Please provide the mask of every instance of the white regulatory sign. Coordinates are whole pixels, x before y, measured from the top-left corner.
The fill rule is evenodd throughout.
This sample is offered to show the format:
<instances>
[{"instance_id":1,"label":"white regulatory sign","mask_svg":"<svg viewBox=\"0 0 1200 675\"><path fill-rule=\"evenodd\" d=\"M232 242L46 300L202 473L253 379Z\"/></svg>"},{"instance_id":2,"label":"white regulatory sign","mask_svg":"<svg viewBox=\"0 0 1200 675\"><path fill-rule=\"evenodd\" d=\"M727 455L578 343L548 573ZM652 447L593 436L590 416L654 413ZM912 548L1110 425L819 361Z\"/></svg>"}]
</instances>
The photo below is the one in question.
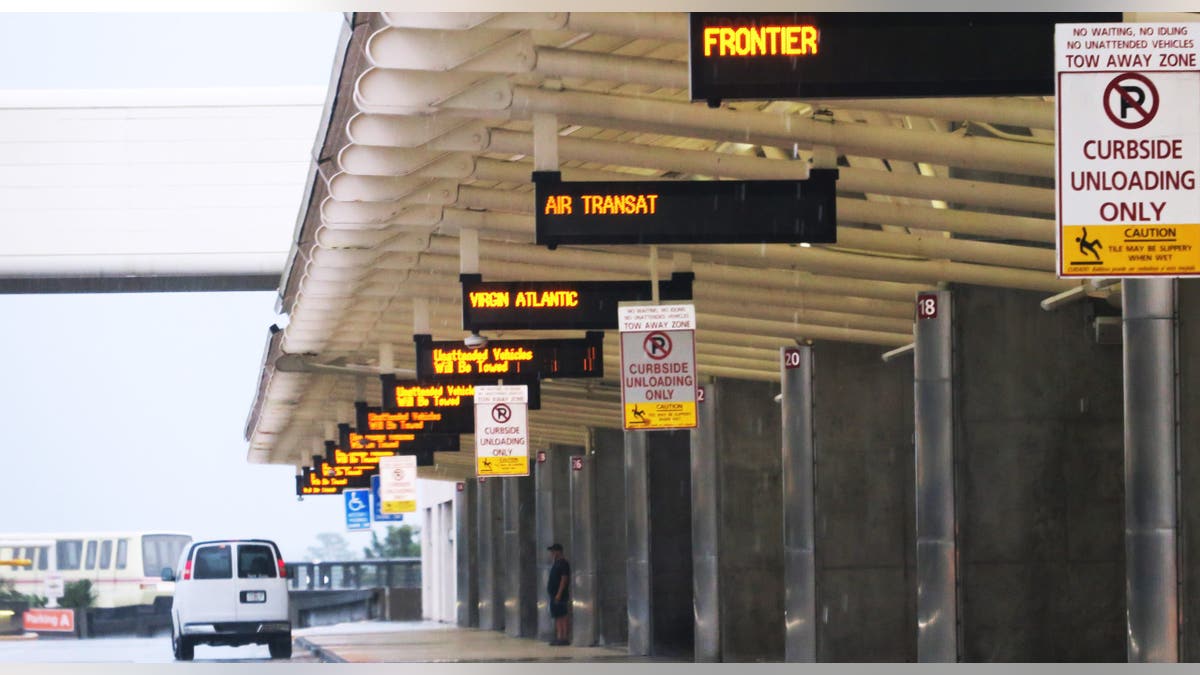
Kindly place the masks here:
<instances>
[{"instance_id":1,"label":"white regulatory sign","mask_svg":"<svg viewBox=\"0 0 1200 675\"><path fill-rule=\"evenodd\" d=\"M407 513L417 512L416 482L417 478L417 458L413 455L395 455L381 458L379 462L379 488L380 512L384 514Z\"/></svg>"},{"instance_id":2,"label":"white regulatory sign","mask_svg":"<svg viewBox=\"0 0 1200 675\"><path fill-rule=\"evenodd\" d=\"M625 430L650 430L695 428L697 424L697 380L695 366L694 332L696 323L694 304L662 305L623 305L619 307L623 425Z\"/></svg>"},{"instance_id":3,"label":"white regulatory sign","mask_svg":"<svg viewBox=\"0 0 1200 675\"><path fill-rule=\"evenodd\" d=\"M499 385L493 386L475 385L475 432L477 476L529 476L529 447L527 417L528 385Z\"/></svg>"},{"instance_id":4,"label":"white regulatory sign","mask_svg":"<svg viewBox=\"0 0 1200 675\"><path fill-rule=\"evenodd\" d=\"M1200 24L1182 23L1057 24L1055 35L1056 50L1058 271L1060 277L1175 277L1200 275L1200 190L1196 190L1200 157Z\"/></svg>"}]
</instances>

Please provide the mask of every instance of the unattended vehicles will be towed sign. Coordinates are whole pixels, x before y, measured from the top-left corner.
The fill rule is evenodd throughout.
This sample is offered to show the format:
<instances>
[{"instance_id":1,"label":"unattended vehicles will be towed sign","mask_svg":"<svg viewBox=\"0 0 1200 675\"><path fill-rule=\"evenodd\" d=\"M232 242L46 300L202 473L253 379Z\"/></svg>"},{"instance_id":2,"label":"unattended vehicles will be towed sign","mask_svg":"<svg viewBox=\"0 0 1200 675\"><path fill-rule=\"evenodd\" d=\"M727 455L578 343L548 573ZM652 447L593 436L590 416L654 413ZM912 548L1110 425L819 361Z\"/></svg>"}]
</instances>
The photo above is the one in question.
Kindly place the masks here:
<instances>
[{"instance_id":1,"label":"unattended vehicles will be towed sign","mask_svg":"<svg viewBox=\"0 0 1200 675\"><path fill-rule=\"evenodd\" d=\"M1195 189L1200 157L1200 25L1184 23L1058 24L1056 33L1057 109L1058 274L1063 277L1200 276L1200 192Z\"/></svg>"}]
</instances>

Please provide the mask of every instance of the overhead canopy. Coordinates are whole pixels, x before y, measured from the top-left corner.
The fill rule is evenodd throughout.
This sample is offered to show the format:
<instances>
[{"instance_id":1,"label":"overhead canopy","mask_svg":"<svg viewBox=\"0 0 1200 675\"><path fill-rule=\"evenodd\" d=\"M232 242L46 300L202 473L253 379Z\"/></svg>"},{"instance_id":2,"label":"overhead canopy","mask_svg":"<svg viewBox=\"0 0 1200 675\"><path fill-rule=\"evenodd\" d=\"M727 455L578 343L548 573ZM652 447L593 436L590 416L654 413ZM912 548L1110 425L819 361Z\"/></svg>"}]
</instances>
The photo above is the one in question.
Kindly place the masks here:
<instances>
[{"instance_id":1,"label":"overhead canopy","mask_svg":"<svg viewBox=\"0 0 1200 675\"><path fill-rule=\"evenodd\" d=\"M280 308L291 321L268 342L258 394L247 427L250 462L306 464L338 422L352 422L354 400L380 405L379 372L410 374L414 366L413 334L431 334L435 340L463 340L460 272L479 272L484 280L594 280L666 278L674 271L694 272L697 369L702 376L778 381L779 348L799 341L844 341L877 346L881 353L911 343L915 293L949 282L1037 291L1050 296L1080 284L1055 277L1054 104L1051 97L737 101L715 109L688 100L688 16L683 13L385 13L354 15L335 92L331 93L317 170L281 290ZM558 165L564 180L645 180L804 179L812 166L837 168L837 244L659 244L654 252L640 245L535 246L533 171ZM618 334L609 330L604 341L605 379L545 380L539 409L529 414L533 444L585 444L588 427L621 427ZM424 477L458 479L474 475L470 438L460 453L437 453L437 466L421 469ZM491 331L488 337L580 337L583 333Z\"/></svg>"}]
</instances>

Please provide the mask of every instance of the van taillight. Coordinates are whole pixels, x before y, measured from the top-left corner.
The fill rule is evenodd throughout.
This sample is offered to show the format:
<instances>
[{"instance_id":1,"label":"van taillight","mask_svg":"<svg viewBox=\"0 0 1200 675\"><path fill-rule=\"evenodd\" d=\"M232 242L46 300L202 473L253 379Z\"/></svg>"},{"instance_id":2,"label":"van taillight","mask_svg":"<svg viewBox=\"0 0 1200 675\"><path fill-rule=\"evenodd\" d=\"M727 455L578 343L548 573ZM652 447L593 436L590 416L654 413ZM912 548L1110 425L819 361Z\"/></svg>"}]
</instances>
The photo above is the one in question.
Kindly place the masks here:
<instances>
[{"instance_id":1,"label":"van taillight","mask_svg":"<svg viewBox=\"0 0 1200 675\"><path fill-rule=\"evenodd\" d=\"M280 578L286 578L286 566L285 561L280 558L278 561L278 570Z\"/></svg>"},{"instance_id":2,"label":"van taillight","mask_svg":"<svg viewBox=\"0 0 1200 675\"><path fill-rule=\"evenodd\" d=\"M192 562L189 558L185 564L182 579L185 580L191 580Z\"/></svg>"}]
</instances>

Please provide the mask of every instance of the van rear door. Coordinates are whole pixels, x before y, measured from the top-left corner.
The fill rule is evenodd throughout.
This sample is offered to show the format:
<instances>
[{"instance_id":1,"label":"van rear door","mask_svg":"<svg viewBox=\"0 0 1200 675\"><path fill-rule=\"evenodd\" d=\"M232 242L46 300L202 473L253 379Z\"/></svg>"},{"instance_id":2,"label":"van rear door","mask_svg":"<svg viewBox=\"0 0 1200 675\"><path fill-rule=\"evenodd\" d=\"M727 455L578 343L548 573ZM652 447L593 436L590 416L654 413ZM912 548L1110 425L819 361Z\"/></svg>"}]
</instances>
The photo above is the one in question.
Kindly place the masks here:
<instances>
[{"instance_id":1,"label":"van rear door","mask_svg":"<svg viewBox=\"0 0 1200 675\"><path fill-rule=\"evenodd\" d=\"M191 581L176 585L176 595L188 595L179 605L187 607L187 615L179 617L183 623L208 623L229 621L236 614L237 596L237 585L233 573L234 547L230 542L197 545L193 553L191 563Z\"/></svg>"},{"instance_id":2,"label":"van rear door","mask_svg":"<svg viewBox=\"0 0 1200 675\"><path fill-rule=\"evenodd\" d=\"M286 577L281 575L277 549L272 543L265 541L240 542L237 549L236 570L238 591L236 616L238 621L286 621L288 617L288 594Z\"/></svg>"}]
</instances>

